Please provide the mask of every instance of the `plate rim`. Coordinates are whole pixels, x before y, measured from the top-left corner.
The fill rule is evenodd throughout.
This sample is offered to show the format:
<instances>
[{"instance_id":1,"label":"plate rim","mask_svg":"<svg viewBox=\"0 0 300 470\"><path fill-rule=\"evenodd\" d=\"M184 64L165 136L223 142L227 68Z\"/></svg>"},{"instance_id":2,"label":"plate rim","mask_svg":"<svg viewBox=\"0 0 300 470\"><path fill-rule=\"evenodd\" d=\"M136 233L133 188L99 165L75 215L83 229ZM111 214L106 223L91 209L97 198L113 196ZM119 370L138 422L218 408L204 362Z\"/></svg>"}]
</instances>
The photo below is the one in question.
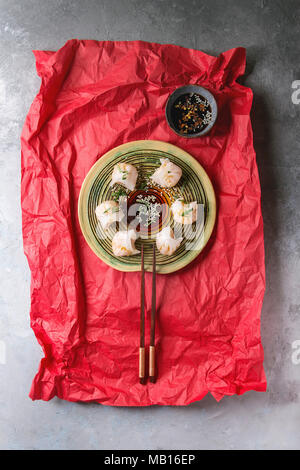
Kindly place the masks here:
<instances>
[{"instance_id":1,"label":"plate rim","mask_svg":"<svg viewBox=\"0 0 300 470\"><path fill-rule=\"evenodd\" d=\"M102 166L119 152L135 146L140 146L140 150L157 150L168 153L173 150L178 158L184 157L188 162L192 162L197 168L196 174L200 174L200 178L206 192L210 216L204 230L203 243L200 249L187 251L183 259L176 262L176 267L173 263L164 265L157 265L157 272L161 274L167 274L178 271L192 262L203 250L210 238L214 228L216 219L216 201L215 192L211 181L208 175L200 163L191 154L179 147L168 142L156 140L146 140L145 139L127 142L111 149L98 158L86 175L82 183L80 190L77 209L80 228L83 236L86 242L99 259L109 266L121 272L139 272L142 268L139 266L129 265L121 266L111 261L111 257L99 246L99 252L94 245L94 236L90 229L90 234L86 232L86 221L89 227L87 212L84 210L89 194L86 190L91 186L94 179L94 175L98 166ZM153 267L146 263L145 270L151 272ZM102 256L98 256L100 251ZM139 151L139 148L134 149Z\"/></svg>"}]
</instances>

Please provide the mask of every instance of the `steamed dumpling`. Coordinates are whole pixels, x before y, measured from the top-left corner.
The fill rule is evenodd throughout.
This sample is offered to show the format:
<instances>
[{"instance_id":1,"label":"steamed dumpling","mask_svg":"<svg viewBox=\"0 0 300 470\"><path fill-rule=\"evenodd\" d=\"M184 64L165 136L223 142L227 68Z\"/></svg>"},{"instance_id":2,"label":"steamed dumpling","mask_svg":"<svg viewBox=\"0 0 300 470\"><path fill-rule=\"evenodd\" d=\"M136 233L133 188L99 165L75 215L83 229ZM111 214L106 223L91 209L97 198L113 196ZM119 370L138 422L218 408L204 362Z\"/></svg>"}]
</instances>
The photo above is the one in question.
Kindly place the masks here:
<instances>
[{"instance_id":1,"label":"steamed dumpling","mask_svg":"<svg viewBox=\"0 0 300 470\"><path fill-rule=\"evenodd\" d=\"M124 218L124 214L122 210L120 209L119 204L114 201L105 201L96 207L95 213L97 218L101 224L104 230L106 230L112 223L119 222Z\"/></svg>"},{"instance_id":2,"label":"steamed dumpling","mask_svg":"<svg viewBox=\"0 0 300 470\"><path fill-rule=\"evenodd\" d=\"M136 169L133 165L125 163L119 163L114 166L114 167L112 175L112 179L111 186L117 183L123 186L131 191L133 191L135 187L138 175L138 173Z\"/></svg>"},{"instance_id":3,"label":"steamed dumpling","mask_svg":"<svg viewBox=\"0 0 300 470\"><path fill-rule=\"evenodd\" d=\"M156 244L157 248L161 254L166 255L171 255L176 251L180 244L183 239L183 238L174 239L174 233L170 226L167 227L163 228L158 234L156 238Z\"/></svg>"},{"instance_id":4,"label":"steamed dumpling","mask_svg":"<svg viewBox=\"0 0 300 470\"><path fill-rule=\"evenodd\" d=\"M168 158L160 158L161 165L154 173L151 177L152 181L160 186L170 188L176 185L180 179L182 175L182 171L180 167L171 162Z\"/></svg>"},{"instance_id":5,"label":"steamed dumpling","mask_svg":"<svg viewBox=\"0 0 300 470\"><path fill-rule=\"evenodd\" d=\"M115 256L128 256L138 254L139 252L135 247L135 242L138 237L135 231L132 229L128 231L119 231L114 234L112 241L112 246L113 252Z\"/></svg>"},{"instance_id":6,"label":"steamed dumpling","mask_svg":"<svg viewBox=\"0 0 300 470\"><path fill-rule=\"evenodd\" d=\"M171 212L172 210L174 220L178 223L183 224L191 224L196 221L197 217L197 203L196 201L189 203L184 203L182 200L178 199L173 203L171 207Z\"/></svg>"}]
</instances>

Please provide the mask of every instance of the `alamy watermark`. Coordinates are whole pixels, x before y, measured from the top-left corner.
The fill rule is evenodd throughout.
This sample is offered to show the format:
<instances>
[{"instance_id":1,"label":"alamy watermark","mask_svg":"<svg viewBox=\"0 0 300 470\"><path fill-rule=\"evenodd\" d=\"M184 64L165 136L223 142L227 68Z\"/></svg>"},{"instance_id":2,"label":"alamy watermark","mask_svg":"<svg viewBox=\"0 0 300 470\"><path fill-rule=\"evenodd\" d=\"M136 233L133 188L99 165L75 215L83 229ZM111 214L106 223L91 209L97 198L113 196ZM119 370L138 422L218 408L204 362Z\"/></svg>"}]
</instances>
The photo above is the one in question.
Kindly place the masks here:
<instances>
[{"instance_id":1,"label":"alamy watermark","mask_svg":"<svg viewBox=\"0 0 300 470\"><path fill-rule=\"evenodd\" d=\"M300 340L294 340L292 344L292 349L294 350L291 357L293 365L300 365Z\"/></svg>"},{"instance_id":2,"label":"alamy watermark","mask_svg":"<svg viewBox=\"0 0 300 470\"><path fill-rule=\"evenodd\" d=\"M292 92L291 99L293 104L298 105L300 104L300 80L294 80L291 86L294 91Z\"/></svg>"},{"instance_id":3,"label":"alamy watermark","mask_svg":"<svg viewBox=\"0 0 300 470\"><path fill-rule=\"evenodd\" d=\"M300 80L294 80L292 83L291 87L294 91L292 92L291 99L293 104L298 105L300 104ZM300 340L296 340L292 342L292 347L293 351L291 357L292 363L295 365L300 365Z\"/></svg>"},{"instance_id":4,"label":"alamy watermark","mask_svg":"<svg viewBox=\"0 0 300 470\"><path fill-rule=\"evenodd\" d=\"M6 363L6 343L2 340L0 340L0 365L5 365Z\"/></svg>"}]
</instances>

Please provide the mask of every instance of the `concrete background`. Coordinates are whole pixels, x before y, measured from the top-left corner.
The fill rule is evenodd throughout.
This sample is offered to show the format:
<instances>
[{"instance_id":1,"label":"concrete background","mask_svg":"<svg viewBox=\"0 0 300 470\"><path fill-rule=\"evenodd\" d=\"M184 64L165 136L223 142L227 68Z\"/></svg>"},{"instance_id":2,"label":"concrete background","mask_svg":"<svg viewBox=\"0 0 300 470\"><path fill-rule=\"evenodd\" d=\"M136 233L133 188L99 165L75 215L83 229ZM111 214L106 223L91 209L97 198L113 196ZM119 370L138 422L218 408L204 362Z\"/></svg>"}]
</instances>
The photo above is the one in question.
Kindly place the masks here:
<instances>
[{"instance_id":1,"label":"concrete background","mask_svg":"<svg viewBox=\"0 0 300 470\"><path fill-rule=\"evenodd\" d=\"M0 0L0 245L0 449L235 449L300 449L300 366L292 363L292 343L300 338L299 237L300 170L299 163L300 131L300 105L292 104L292 81L300 78L300 2L296 0L213 1L161 0L144 1L108 0L91 1L77 0ZM248 53L248 66L244 83L253 88L255 95L252 115L257 159L261 178L267 267L267 288L262 315L262 335L265 352L265 365L268 381L268 393L251 392L241 397L225 398L218 405L210 395L202 401L185 408L155 407L144 409L113 408L97 405L72 404L55 399L50 402L31 402L28 393L41 356L41 350L29 328L29 301L30 273L22 250L20 196L20 145L19 138L26 113L39 88L40 81L36 74L32 49L57 50L70 38L109 40L142 40L174 44L199 49L216 55L235 46L246 46Z\"/></svg>"}]
</instances>

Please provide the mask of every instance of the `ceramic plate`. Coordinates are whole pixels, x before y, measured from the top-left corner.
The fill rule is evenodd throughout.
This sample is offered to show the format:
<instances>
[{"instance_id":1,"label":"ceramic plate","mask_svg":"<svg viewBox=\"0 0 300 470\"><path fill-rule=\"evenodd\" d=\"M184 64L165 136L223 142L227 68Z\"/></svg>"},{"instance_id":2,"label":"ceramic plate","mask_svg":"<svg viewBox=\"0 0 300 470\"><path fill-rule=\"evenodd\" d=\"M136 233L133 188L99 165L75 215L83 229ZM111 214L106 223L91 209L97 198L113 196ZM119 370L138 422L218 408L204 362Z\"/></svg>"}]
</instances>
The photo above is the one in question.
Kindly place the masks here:
<instances>
[{"instance_id":1,"label":"ceramic plate","mask_svg":"<svg viewBox=\"0 0 300 470\"><path fill-rule=\"evenodd\" d=\"M216 214L216 203L213 187L208 176L200 164L188 153L175 146L165 142L146 140L141 140L124 144L109 151L98 160L89 171L82 185L79 198L78 211L80 226L83 234L89 246L100 259L111 267L121 271L140 271L140 255L121 257L113 256L111 242L115 229L111 228L104 232L95 215L95 210L98 204L116 197L116 187L110 187L113 168L117 163L124 162L132 164L137 168L139 175L136 188L133 192L128 192L128 206L134 203L139 196L145 197L151 195L158 202L163 203L164 209L156 227L152 225L151 239L146 232L141 231L142 238L136 240L136 248L140 249L142 242L144 246L145 269L151 272L152 248L156 233L164 226L171 225L177 236L183 236L183 240L180 246L172 256L161 255L157 250L157 273L169 273L179 270L194 260L205 246L211 235L214 226ZM181 168L183 173L181 178L177 185L170 189L165 189L149 184L149 177L160 165L160 158L167 158ZM197 201L200 206L198 221L190 226L174 224L170 209L171 204L178 198L183 198L185 202Z\"/></svg>"}]
</instances>

